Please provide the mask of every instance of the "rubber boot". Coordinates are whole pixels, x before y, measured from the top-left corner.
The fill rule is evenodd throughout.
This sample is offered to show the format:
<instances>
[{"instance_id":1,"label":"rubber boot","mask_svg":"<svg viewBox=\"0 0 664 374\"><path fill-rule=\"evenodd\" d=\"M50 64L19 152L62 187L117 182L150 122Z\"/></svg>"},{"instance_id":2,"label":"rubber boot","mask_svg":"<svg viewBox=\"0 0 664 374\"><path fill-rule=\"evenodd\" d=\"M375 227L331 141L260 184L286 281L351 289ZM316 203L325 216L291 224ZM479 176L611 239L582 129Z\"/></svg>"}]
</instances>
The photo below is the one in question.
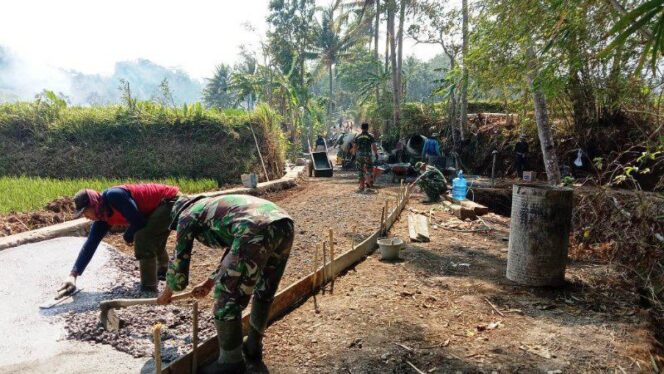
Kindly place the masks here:
<instances>
[{"instance_id":1,"label":"rubber boot","mask_svg":"<svg viewBox=\"0 0 664 374\"><path fill-rule=\"evenodd\" d=\"M142 292L146 292L155 293L158 291L157 286L158 282L157 279L157 275L156 258L151 258L149 259L143 259L139 260L140 282Z\"/></svg>"},{"instance_id":2,"label":"rubber boot","mask_svg":"<svg viewBox=\"0 0 664 374\"><path fill-rule=\"evenodd\" d=\"M164 247L164 249L159 251L157 255L157 274L158 280L163 281L167 280L166 279L166 274L168 270L169 260L169 259L168 255Z\"/></svg>"},{"instance_id":3,"label":"rubber boot","mask_svg":"<svg viewBox=\"0 0 664 374\"><path fill-rule=\"evenodd\" d=\"M271 303L254 300L252 303L250 318L250 325L248 334L243 345L243 352L247 361L259 362L262 361L262 341L267 325Z\"/></svg>"},{"instance_id":4,"label":"rubber boot","mask_svg":"<svg viewBox=\"0 0 664 374\"><path fill-rule=\"evenodd\" d=\"M240 319L232 321L215 321L219 346L219 356L217 361L203 368L200 372L203 374L217 373L232 374L241 374L245 373L246 368L242 353L242 324Z\"/></svg>"}]
</instances>

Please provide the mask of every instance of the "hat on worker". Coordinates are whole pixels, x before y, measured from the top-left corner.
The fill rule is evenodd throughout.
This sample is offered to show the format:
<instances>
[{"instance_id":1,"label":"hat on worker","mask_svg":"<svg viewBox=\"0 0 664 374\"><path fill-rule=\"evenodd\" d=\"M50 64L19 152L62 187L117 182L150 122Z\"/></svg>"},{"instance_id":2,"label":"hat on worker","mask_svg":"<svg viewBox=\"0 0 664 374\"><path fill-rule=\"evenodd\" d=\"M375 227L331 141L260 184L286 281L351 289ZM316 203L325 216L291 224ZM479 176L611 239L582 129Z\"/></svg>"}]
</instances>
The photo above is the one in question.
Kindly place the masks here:
<instances>
[{"instance_id":1,"label":"hat on worker","mask_svg":"<svg viewBox=\"0 0 664 374\"><path fill-rule=\"evenodd\" d=\"M84 210L90 206L90 198L88 193L86 189L82 189L76 193L73 199L75 208L74 218L78 218L82 215Z\"/></svg>"},{"instance_id":2,"label":"hat on worker","mask_svg":"<svg viewBox=\"0 0 664 374\"><path fill-rule=\"evenodd\" d=\"M418 170L419 170L426 164L423 162L417 162L415 165L415 169Z\"/></svg>"}]
</instances>

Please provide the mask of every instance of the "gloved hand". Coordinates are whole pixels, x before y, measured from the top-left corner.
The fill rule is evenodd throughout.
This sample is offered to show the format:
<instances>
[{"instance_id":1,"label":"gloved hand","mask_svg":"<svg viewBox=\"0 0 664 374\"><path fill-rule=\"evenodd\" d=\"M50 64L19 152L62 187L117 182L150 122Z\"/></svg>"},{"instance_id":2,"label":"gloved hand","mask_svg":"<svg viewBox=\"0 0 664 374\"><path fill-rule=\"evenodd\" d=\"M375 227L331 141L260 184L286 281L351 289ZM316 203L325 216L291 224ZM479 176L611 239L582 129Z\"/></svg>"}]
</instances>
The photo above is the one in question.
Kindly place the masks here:
<instances>
[{"instance_id":1,"label":"gloved hand","mask_svg":"<svg viewBox=\"0 0 664 374\"><path fill-rule=\"evenodd\" d=\"M76 277L77 276L69 274L71 275L66 279L58 290L58 294L55 299L59 299L66 296L71 295L76 289Z\"/></svg>"}]
</instances>

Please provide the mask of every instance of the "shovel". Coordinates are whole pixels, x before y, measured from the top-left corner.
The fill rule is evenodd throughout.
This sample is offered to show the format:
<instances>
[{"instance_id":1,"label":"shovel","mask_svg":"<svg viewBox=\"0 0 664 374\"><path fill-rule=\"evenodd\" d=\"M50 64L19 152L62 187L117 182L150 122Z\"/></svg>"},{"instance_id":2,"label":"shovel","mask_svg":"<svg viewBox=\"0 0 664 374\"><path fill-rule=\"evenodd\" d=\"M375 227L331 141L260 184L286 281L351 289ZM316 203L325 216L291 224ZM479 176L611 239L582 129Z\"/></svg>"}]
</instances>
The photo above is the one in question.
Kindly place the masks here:
<instances>
[{"instance_id":1,"label":"shovel","mask_svg":"<svg viewBox=\"0 0 664 374\"><path fill-rule=\"evenodd\" d=\"M143 299L117 299L102 301L100 305L101 312L99 317L101 325L108 331L117 331L121 326L121 321L115 313L114 309L137 305L156 305L157 301L157 298L145 298ZM192 296L191 291L171 296L171 301L174 301L188 298Z\"/></svg>"}]
</instances>

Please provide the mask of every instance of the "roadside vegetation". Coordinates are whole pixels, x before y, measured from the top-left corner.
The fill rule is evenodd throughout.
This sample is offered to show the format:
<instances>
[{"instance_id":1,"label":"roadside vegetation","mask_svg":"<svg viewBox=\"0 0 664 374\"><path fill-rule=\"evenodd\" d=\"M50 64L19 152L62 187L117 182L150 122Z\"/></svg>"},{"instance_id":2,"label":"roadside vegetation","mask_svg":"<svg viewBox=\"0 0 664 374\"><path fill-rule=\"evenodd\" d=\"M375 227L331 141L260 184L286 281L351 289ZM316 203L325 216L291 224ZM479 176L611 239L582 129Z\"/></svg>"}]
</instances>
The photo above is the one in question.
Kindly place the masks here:
<instances>
[{"instance_id":1,"label":"roadside vegetation","mask_svg":"<svg viewBox=\"0 0 664 374\"><path fill-rule=\"evenodd\" d=\"M21 176L23 177L0 177L0 214L30 211L42 209L50 202L62 197L71 197L79 190L85 188L93 189L100 191L113 186L129 183L146 182L160 183L178 186L183 193L198 193L217 189L217 181L210 179L197 179L199 180L169 178L154 180L116 179L95 178L87 179L59 179Z\"/></svg>"}]
</instances>

